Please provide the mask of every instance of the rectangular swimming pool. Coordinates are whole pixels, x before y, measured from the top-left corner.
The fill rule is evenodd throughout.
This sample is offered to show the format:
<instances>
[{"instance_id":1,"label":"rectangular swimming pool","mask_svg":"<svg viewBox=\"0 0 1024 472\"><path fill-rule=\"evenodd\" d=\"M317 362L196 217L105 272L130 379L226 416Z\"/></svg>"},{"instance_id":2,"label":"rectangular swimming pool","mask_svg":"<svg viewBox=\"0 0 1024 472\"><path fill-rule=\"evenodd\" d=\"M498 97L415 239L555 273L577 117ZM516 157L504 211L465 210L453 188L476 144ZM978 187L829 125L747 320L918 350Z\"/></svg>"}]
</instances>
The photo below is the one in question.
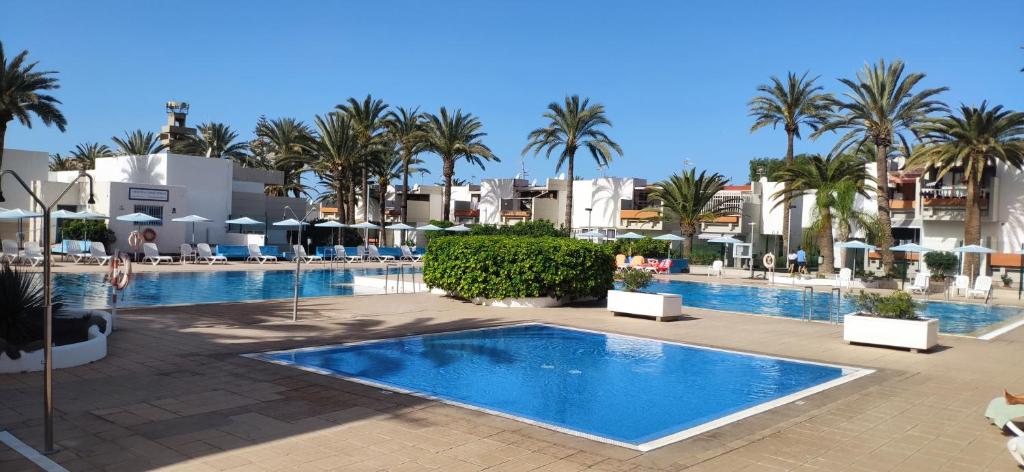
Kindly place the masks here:
<instances>
[{"instance_id":1,"label":"rectangular swimming pool","mask_svg":"<svg viewBox=\"0 0 1024 472\"><path fill-rule=\"evenodd\" d=\"M255 358L469 407L585 437L645 451L689 437L870 373L866 370L706 348L641 338L532 323L505 327L480 329L248 355Z\"/></svg>"},{"instance_id":2,"label":"rectangular swimming pool","mask_svg":"<svg viewBox=\"0 0 1024 472\"><path fill-rule=\"evenodd\" d=\"M648 287L647 291L682 295L683 306L795 318L800 318L802 313L802 292L797 289L762 287L698 282L657 280ZM976 335L988 331L992 326L1024 317L1024 310L1015 307L934 301L920 302L919 315L939 319L940 332L951 334ZM823 294L819 287L812 309L813 319L828 321L829 305L828 288ZM856 311L853 300L844 294L840 313L847 314Z\"/></svg>"}]
</instances>

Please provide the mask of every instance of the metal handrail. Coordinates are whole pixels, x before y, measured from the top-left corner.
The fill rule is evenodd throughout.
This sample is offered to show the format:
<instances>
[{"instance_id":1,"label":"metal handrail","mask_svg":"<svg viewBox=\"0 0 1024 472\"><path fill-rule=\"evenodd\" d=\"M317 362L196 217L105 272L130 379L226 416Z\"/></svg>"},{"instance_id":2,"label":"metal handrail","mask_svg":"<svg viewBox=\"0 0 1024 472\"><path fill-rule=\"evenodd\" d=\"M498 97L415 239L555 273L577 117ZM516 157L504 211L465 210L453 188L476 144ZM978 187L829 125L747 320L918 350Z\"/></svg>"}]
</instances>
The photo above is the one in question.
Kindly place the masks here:
<instances>
[{"instance_id":1,"label":"metal handrail","mask_svg":"<svg viewBox=\"0 0 1024 472\"><path fill-rule=\"evenodd\" d=\"M801 318L807 321L811 321L813 317L813 306L814 290L813 286L804 286L802 293L802 313Z\"/></svg>"},{"instance_id":2,"label":"metal handrail","mask_svg":"<svg viewBox=\"0 0 1024 472\"><path fill-rule=\"evenodd\" d=\"M842 323L842 309L841 305L842 295L842 291L840 287L832 287L830 292L829 303L829 321L834 324L838 324Z\"/></svg>"}]
</instances>

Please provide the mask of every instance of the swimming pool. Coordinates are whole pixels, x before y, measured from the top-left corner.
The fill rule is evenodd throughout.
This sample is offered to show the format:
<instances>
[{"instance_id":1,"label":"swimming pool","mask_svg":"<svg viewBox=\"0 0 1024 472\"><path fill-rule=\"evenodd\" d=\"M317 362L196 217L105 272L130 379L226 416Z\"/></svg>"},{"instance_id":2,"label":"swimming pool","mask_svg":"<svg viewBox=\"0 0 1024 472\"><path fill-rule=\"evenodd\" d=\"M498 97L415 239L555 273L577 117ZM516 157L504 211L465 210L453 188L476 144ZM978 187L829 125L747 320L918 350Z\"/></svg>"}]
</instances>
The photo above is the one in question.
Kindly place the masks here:
<instances>
[{"instance_id":1,"label":"swimming pool","mask_svg":"<svg viewBox=\"0 0 1024 472\"><path fill-rule=\"evenodd\" d=\"M119 306L150 306L234 302L287 299L292 297L294 270L244 270L197 272L135 273L128 288L119 302ZM300 281L300 293L301 297L342 296L371 293L384 293L379 289L352 286L353 277L364 275L383 275L386 270L382 268L370 268L303 270ZM110 301L110 286L103 281L103 274L91 273L54 273L54 294L69 306L94 308L108 306Z\"/></svg>"},{"instance_id":2,"label":"swimming pool","mask_svg":"<svg viewBox=\"0 0 1024 472\"><path fill-rule=\"evenodd\" d=\"M741 312L797 318L801 317L803 293L799 290L696 282L659 280L652 283L646 290L654 292L680 294L684 306L727 311ZM975 334L995 324L1024 316L1024 310L1004 306L929 301L921 303L920 316L938 318L941 332L953 334ZM819 290L814 298L813 319L828 321L829 317L829 296L827 291L823 293ZM856 311L853 301L843 296L841 314L847 314Z\"/></svg>"},{"instance_id":3,"label":"swimming pool","mask_svg":"<svg viewBox=\"0 0 1024 472\"><path fill-rule=\"evenodd\" d=\"M871 371L691 346L640 338L533 323L251 355L259 359L479 409L566 432L641 450L648 450L668 444L870 373Z\"/></svg>"}]
</instances>

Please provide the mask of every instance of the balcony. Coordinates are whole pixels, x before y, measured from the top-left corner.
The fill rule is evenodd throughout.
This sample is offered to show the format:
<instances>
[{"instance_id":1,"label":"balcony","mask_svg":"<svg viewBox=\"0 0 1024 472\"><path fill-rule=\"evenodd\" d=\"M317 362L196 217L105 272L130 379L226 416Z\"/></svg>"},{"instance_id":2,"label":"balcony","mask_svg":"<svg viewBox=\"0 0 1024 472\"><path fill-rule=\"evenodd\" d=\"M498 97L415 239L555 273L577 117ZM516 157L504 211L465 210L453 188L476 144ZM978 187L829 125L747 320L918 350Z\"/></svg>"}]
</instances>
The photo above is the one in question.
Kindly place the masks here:
<instances>
[{"instance_id":1,"label":"balcony","mask_svg":"<svg viewBox=\"0 0 1024 472\"><path fill-rule=\"evenodd\" d=\"M501 210L501 217L507 219L525 219L530 217L530 212L525 210Z\"/></svg>"},{"instance_id":2,"label":"balcony","mask_svg":"<svg viewBox=\"0 0 1024 472\"><path fill-rule=\"evenodd\" d=\"M454 212L454 216L460 218L479 218L480 212L478 209L455 209ZM503 217L505 212L502 211Z\"/></svg>"},{"instance_id":3,"label":"balcony","mask_svg":"<svg viewBox=\"0 0 1024 472\"><path fill-rule=\"evenodd\" d=\"M658 218L659 214L655 211L649 210L630 210L624 209L620 211L620 220L650 220Z\"/></svg>"},{"instance_id":4,"label":"balcony","mask_svg":"<svg viewBox=\"0 0 1024 472\"><path fill-rule=\"evenodd\" d=\"M905 212L911 212L915 211L918 203L914 200L899 200L895 199L890 201L890 208L892 211Z\"/></svg>"},{"instance_id":5,"label":"balcony","mask_svg":"<svg viewBox=\"0 0 1024 472\"><path fill-rule=\"evenodd\" d=\"M922 209L921 217L926 220L951 221L963 221L965 217L965 210L967 202L966 193L966 188L961 186L951 187L929 188L921 190ZM990 200L991 190L983 187L979 192L979 203L982 218L987 220L990 216Z\"/></svg>"}]
</instances>

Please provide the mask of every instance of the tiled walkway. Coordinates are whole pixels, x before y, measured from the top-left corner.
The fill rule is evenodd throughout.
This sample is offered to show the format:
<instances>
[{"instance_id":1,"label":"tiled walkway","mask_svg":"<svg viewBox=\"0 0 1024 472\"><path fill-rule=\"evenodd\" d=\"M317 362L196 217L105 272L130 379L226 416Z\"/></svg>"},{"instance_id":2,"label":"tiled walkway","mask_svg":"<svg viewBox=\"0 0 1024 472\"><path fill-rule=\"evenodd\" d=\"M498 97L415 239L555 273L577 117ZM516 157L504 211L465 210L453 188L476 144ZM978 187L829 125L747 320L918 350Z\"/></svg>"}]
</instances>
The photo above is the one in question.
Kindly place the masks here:
<instances>
[{"instance_id":1,"label":"tiled walkway","mask_svg":"<svg viewBox=\"0 0 1024 472\"><path fill-rule=\"evenodd\" d=\"M1005 387L1024 392L1024 328L991 341L942 336L939 350L926 354L843 344L840 327L777 318L702 312L685 321L666 323L610 316L602 308L516 309L483 308L429 295L394 295L305 300L300 322L291 323L289 303L260 303L145 309L122 312L105 361L56 373L57 438L61 451L51 457L69 470L363 470L682 470L761 471L792 470L851 471L1014 470L1005 448L1006 437L983 418L984 406ZM685 441L644 453L591 441L510 420L242 357L242 353L519 322L542 321L748 351L879 369L875 374ZM33 447L41 447L40 374L0 375L0 424ZM0 448L0 470L21 470L26 464Z\"/></svg>"}]
</instances>

